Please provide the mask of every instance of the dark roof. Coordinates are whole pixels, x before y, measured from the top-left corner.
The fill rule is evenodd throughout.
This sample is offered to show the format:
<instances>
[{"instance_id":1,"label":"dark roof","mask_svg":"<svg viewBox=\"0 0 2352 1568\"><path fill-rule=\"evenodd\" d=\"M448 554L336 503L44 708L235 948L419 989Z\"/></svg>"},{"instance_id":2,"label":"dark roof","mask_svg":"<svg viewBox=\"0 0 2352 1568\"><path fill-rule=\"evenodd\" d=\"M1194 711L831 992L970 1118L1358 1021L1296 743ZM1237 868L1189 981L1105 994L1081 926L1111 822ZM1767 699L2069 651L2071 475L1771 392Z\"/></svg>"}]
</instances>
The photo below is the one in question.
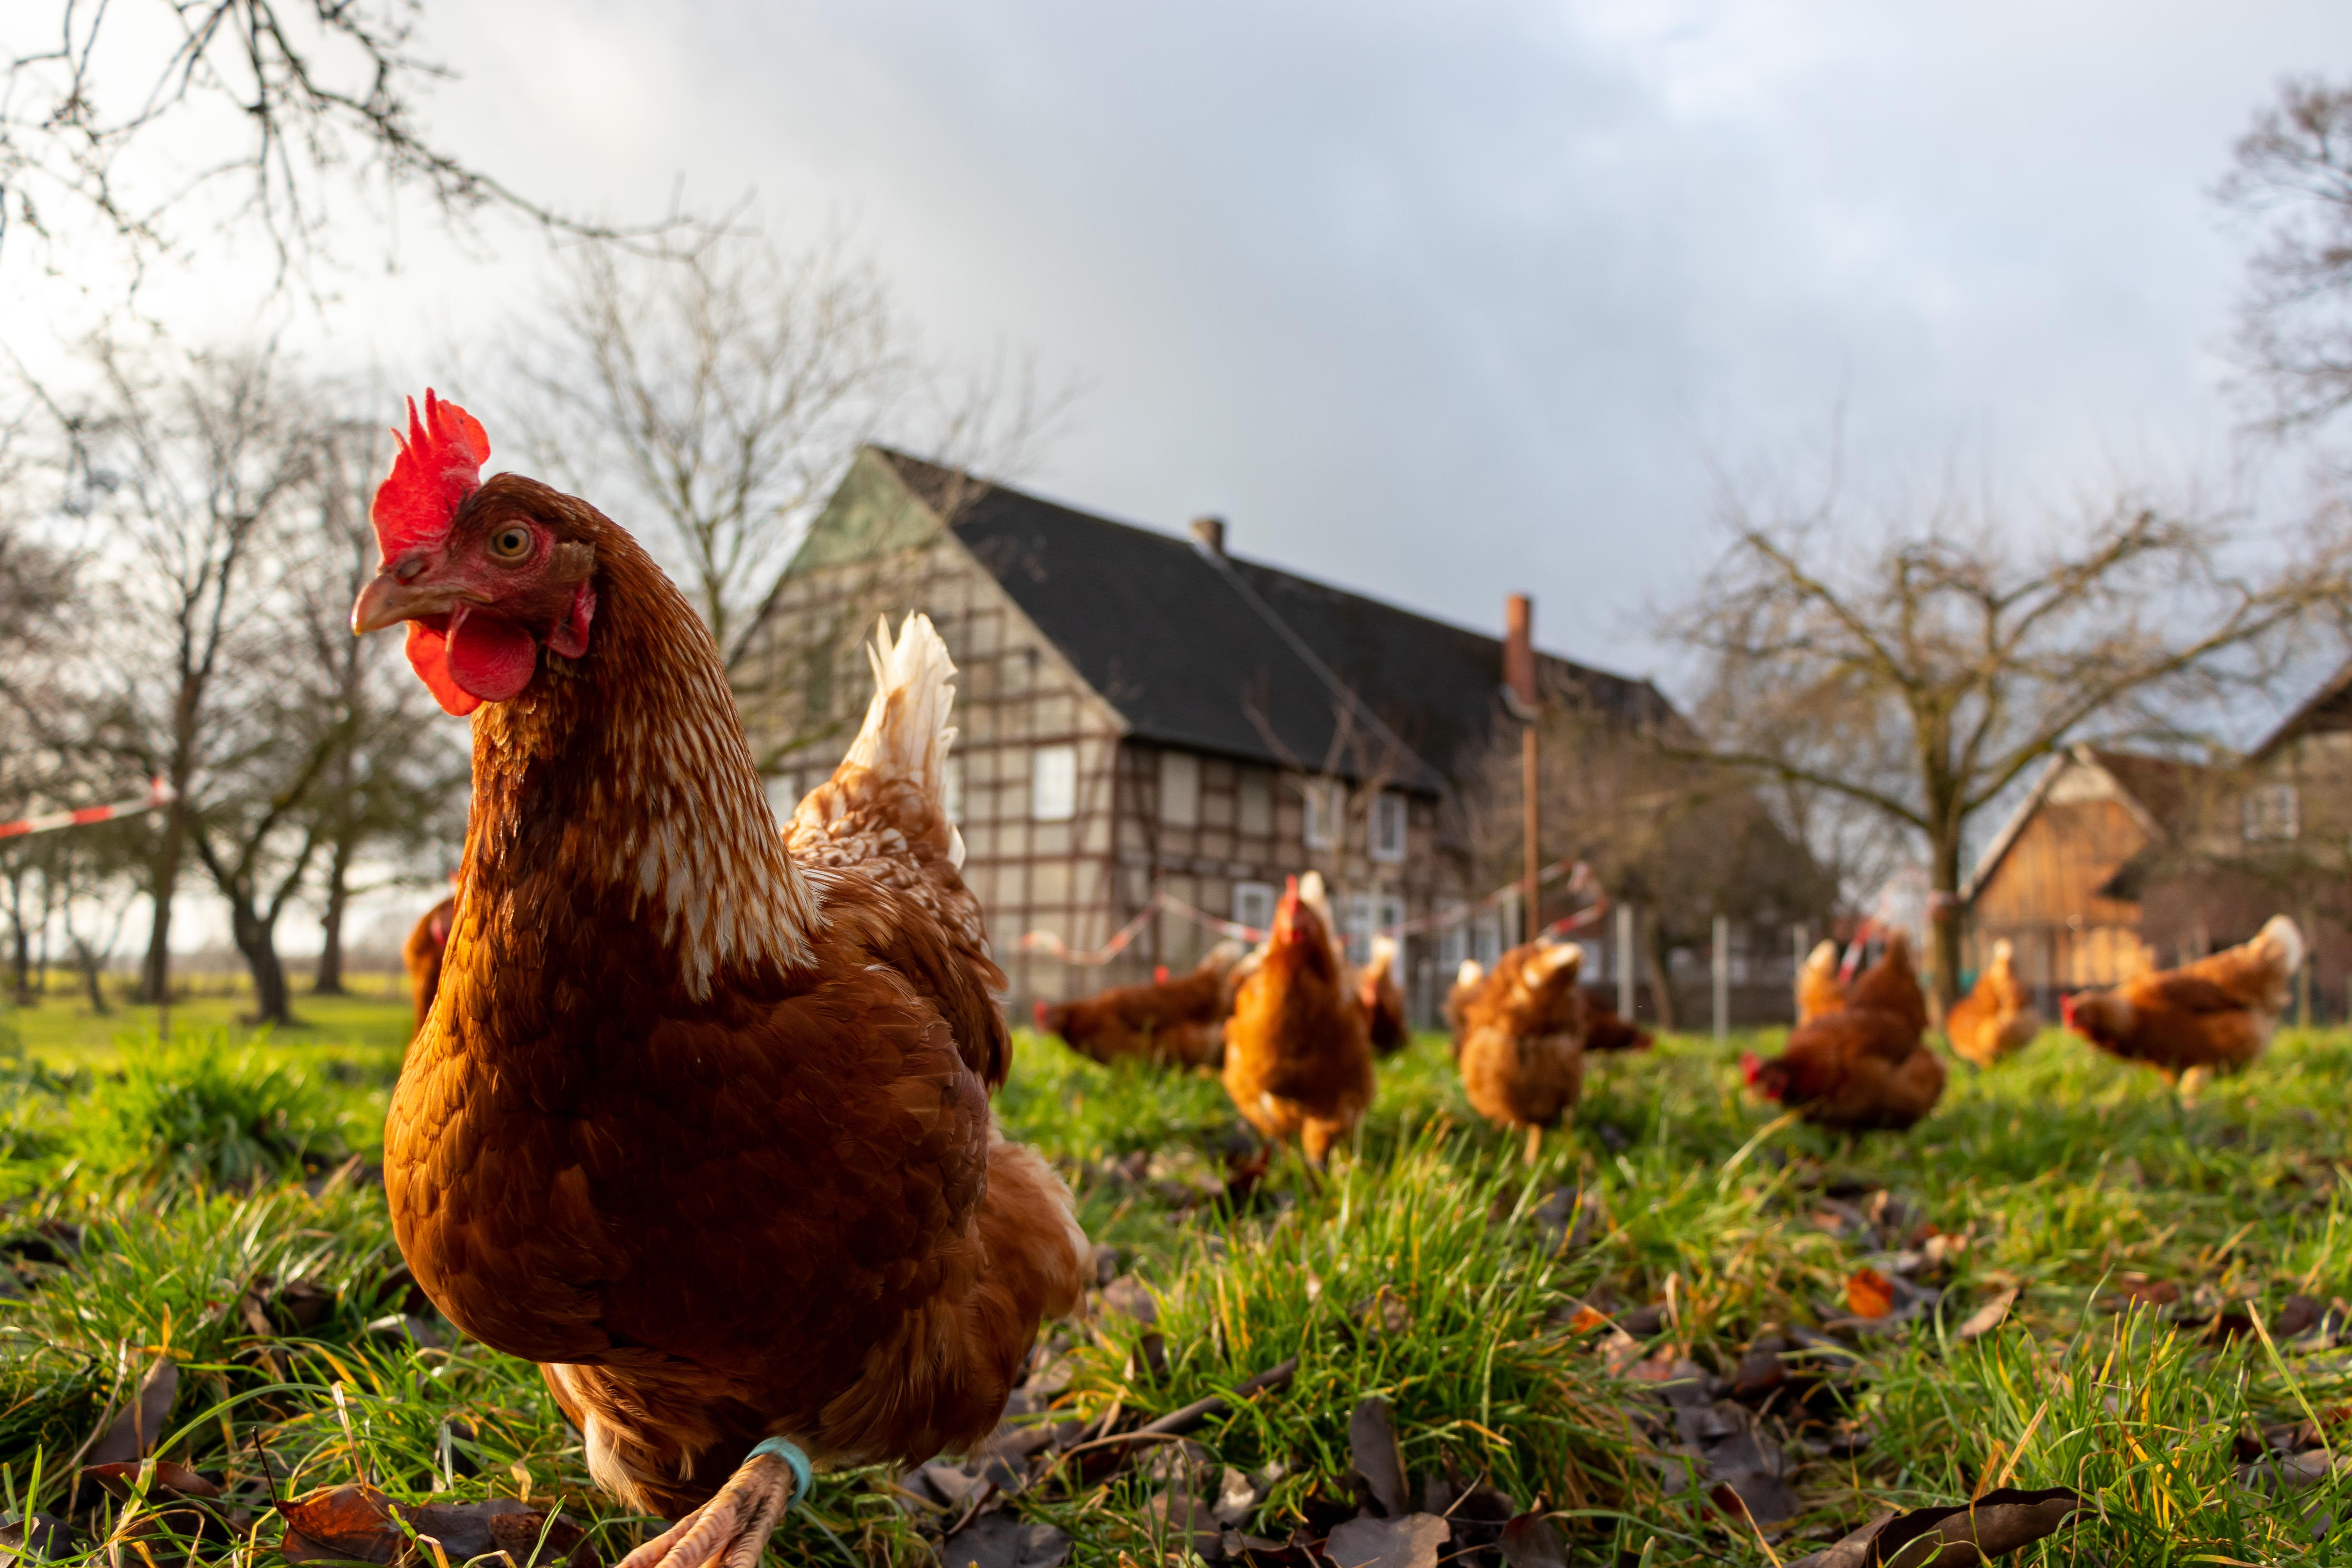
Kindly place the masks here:
<instances>
[{"instance_id":1,"label":"dark roof","mask_svg":"<svg viewBox=\"0 0 2352 1568\"><path fill-rule=\"evenodd\" d=\"M1001 486L949 490L961 477L895 453L884 453L910 488L926 500L951 493L955 504L950 527L1093 689L1121 713L1138 737L1203 751L1360 777L1382 770L1402 786L1434 792L1475 763L1497 712L1502 656L1500 640L1258 563L1211 553L1188 540L1091 515ZM1652 685L1544 656L1546 684L1572 686L1605 714L1643 725L1671 721L1672 708Z\"/></svg>"},{"instance_id":2,"label":"dark roof","mask_svg":"<svg viewBox=\"0 0 2352 1568\"><path fill-rule=\"evenodd\" d=\"M2265 761L2283 746L2305 734L2352 730L2352 662L2347 662L2252 752L2250 760L2258 763Z\"/></svg>"},{"instance_id":3,"label":"dark roof","mask_svg":"<svg viewBox=\"0 0 2352 1568\"><path fill-rule=\"evenodd\" d=\"M2212 772L2202 764L2178 759L2096 748L2085 748L2092 759L2116 779L2119 787L2165 832L2175 832L2190 824L2198 807L2204 804L2203 789Z\"/></svg>"}]
</instances>

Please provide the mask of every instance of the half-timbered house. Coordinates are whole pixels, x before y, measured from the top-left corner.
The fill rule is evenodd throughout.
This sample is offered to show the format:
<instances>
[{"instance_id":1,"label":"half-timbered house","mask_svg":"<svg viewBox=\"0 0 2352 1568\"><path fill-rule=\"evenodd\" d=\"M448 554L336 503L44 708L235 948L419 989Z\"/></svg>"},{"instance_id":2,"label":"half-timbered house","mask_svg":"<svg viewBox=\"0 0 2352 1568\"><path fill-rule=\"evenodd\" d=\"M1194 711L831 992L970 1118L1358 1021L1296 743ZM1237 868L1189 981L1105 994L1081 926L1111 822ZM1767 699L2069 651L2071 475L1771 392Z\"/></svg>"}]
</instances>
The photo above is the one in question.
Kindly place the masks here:
<instances>
[{"instance_id":1,"label":"half-timbered house","mask_svg":"<svg viewBox=\"0 0 2352 1568\"><path fill-rule=\"evenodd\" d=\"M868 447L814 522L763 616L745 688L746 718L781 812L831 770L872 689L858 646L879 613L928 612L961 669L950 795L968 850L964 876L982 901L1014 1009L1195 963L1215 935L1182 910L1263 928L1286 878L1316 868L1326 875L1344 931L1360 950L1368 931L1462 908L1477 896L1455 801L1505 717L1500 640L1230 554L1221 521L1202 519L1186 537L1118 522ZM1406 980L1424 1010L1434 1005L1434 976L1471 952L1490 955L1516 928L1516 911L1491 909L1406 943ZM1546 689L1572 686L1591 703L1632 723L1659 722L1671 710L1650 684L1541 656ZM1109 963L1090 963L1158 894L1171 899Z\"/></svg>"}]
</instances>

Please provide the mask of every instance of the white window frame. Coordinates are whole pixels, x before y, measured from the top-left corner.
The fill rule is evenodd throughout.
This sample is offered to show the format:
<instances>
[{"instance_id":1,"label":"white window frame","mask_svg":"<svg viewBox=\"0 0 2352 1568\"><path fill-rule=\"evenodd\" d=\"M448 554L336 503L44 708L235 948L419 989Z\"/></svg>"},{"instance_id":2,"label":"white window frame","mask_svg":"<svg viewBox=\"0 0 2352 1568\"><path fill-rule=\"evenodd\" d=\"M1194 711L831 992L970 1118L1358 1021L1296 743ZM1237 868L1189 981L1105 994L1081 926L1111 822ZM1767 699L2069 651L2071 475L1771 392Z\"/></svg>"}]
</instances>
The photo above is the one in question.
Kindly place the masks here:
<instances>
[{"instance_id":1,"label":"white window frame","mask_svg":"<svg viewBox=\"0 0 2352 1568\"><path fill-rule=\"evenodd\" d=\"M1031 819L1038 823L1068 822L1076 816L1076 747L1072 743L1034 747L1031 754Z\"/></svg>"},{"instance_id":2,"label":"white window frame","mask_svg":"<svg viewBox=\"0 0 2352 1568\"><path fill-rule=\"evenodd\" d=\"M1478 962L1484 969L1491 970L1499 959L1502 950L1502 928L1500 911L1490 908L1475 915L1470 919L1470 956Z\"/></svg>"},{"instance_id":3,"label":"white window frame","mask_svg":"<svg viewBox=\"0 0 2352 1568\"><path fill-rule=\"evenodd\" d=\"M1374 922L1374 903L1372 895L1366 892L1350 892L1342 901L1339 916L1348 963L1360 966L1369 962L1370 937Z\"/></svg>"},{"instance_id":4,"label":"white window frame","mask_svg":"<svg viewBox=\"0 0 2352 1568\"><path fill-rule=\"evenodd\" d=\"M1301 787L1304 807L1302 817L1302 841L1306 848L1312 850L1329 850L1340 847L1343 826L1340 789L1336 781L1309 779Z\"/></svg>"},{"instance_id":5,"label":"white window frame","mask_svg":"<svg viewBox=\"0 0 2352 1568\"><path fill-rule=\"evenodd\" d=\"M1442 898L1436 900L1433 911L1443 922L1437 926L1437 957L1441 980L1449 984L1464 959L1468 956L1469 938L1468 921L1465 918L1447 921L1446 917L1463 912L1465 906L1462 900L1452 898Z\"/></svg>"},{"instance_id":6,"label":"white window frame","mask_svg":"<svg viewBox=\"0 0 2352 1568\"><path fill-rule=\"evenodd\" d=\"M1401 864L1406 858L1409 824L1408 798L1397 791L1382 791L1374 799L1369 832L1369 856L1374 862Z\"/></svg>"},{"instance_id":7,"label":"white window frame","mask_svg":"<svg viewBox=\"0 0 2352 1568\"><path fill-rule=\"evenodd\" d=\"M1236 922L1255 929L1262 933L1270 930L1278 900L1278 891L1270 882L1243 881L1233 885L1231 917Z\"/></svg>"},{"instance_id":8,"label":"white window frame","mask_svg":"<svg viewBox=\"0 0 2352 1568\"><path fill-rule=\"evenodd\" d=\"M1200 821L1201 774L1200 758L1194 753L1171 750L1159 753L1159 821L1164 826L1186 828L1198 827Z\"/></svg>"},{"instance_id":9,"label":"white window frame","mask_svg":"<svg viewBox=\"0 0 2352 1568\"><path fill-rule=\"evenodd\" d=\"M2262 784L2249 790L2242 801L2242 837L2250 841L2272 840L2285 841L2299 837L2299 796L2295 784L2290 782Z\"/></svg>"},{"instance_id":10,"label":"white window frame","mask_svg":"<svg viewBox=\"0 0 2352 1568\"><path fill-rule=\"evenodd\" d=\"M1392 931L1406 920L1406 904L1402 895L1393 892L1382 892L1375 895L1374 900L1372 923L1374 931Z\"/></svg>"}]
</instances>

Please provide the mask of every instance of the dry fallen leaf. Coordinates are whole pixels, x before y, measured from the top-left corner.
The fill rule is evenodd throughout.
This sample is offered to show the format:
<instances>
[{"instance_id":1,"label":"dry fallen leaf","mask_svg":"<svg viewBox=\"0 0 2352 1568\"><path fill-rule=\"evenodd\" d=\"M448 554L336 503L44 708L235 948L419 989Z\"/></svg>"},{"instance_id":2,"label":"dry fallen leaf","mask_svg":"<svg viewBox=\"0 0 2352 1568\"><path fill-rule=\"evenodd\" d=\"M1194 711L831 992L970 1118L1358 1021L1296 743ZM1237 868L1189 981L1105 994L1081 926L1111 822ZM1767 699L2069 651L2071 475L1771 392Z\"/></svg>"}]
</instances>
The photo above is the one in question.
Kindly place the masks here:
<instances>
[{"instance_id":1,"label":"dry fallen leaf","mask_svg":"<svg viewBox=\"0 0 2352 1568\"><path fill-rule=\"evenodd\" d=\"M1957 1340L1966 1342L1991 1332L2006 1320L2020 1294L2019 1290L2013 1288L2000 1292L1980 1306L1958 1325L1955 1334Z\"/></svg>"},{"instance_id":2,"label":"dry fallen leaf","mask_svg":"<svg viewBox=\"0 0 2352 1568\"><path fill-rule=\"evenodd\" d=\"M1505 1523L1500 1534L1500 1548L1507 1568L1565 1568L1565 1552L1555 1526L1538 1510L1514 1516Z\"/></svg>"},{"instance_id":3,"label":"dry fallen leaf","mask_svg":"<svg viewBox=\"0 0 2352 1568\"><path fill-rule=\"evenodd\" d=\"M1388 1401L1376 1395L1362 1399L1350 1416L1349 1426L1350 1458L1354 1468L1383 1511L1393 1518L1406 1512L1406 1486L1403 1465Z\"/></svg>"},{"instance_id":4,"label":"dry fallen leaf","mask_svg":"<svg viewBox=\"0 0 2352 1568\"><path fill-rule=\"evenodd\" d=\"M1875 1269L1864 1268L1850 1276L1845 1286L1845 1298L1850 1311L1856 1317L1874 1319L1886 1317L1894 1309L1895 1292L1892 1281Z\"/></svg>"},{"instance_id":5,"label":"dry fallen leaf","mask_svg":"<svg viewBox=\"0 0 2352 1568\"><path fill-rule=\"evenodd\" d=\"M142 1377L136 1394L103 1435L98 1437L82 1456L86 1466L132 1462L152 1452L160 1443L177 1390L180 1377L177 1363L168 1357L158 1356Z\"/></svg>"},{"instance_id":6,"label":"dry fallen leaf","mask_svg":"<svg viewBox=\"0 0 2352 1568\"><path fill-rule=\"evenodd\" d=\"M1402 1518L1352 1520L1333 1528L1324 1545L1324 1555L1340 1568L1436 1568L1441 1545L1452 1538L1451 1525L1440 1516L1416 1512Z\"/></svg>"},{"instance_id":7,"label":"dry fallen leaf","mask_svg":"<svg viewBox=\"0 0 2352 1568\"><path fill-rule=\"evenodd\" d=\"M1607 1315L1597 1310L1590 1305L1580 1305L1567 1325L1568 1331L1571 1334L1580 1336L1607 1324L1610 1321Z\"/></svg>"},{"instance_id":8,"label":"dry fallen leaf","mask_svg":"<svg viewBox=\"0 0 2352 1568\"><path fill-rule=\"evenodd\" d=\"M2054 1534L2074 1513L2085 1507L2080 1495L2067 1487L2032 1491L2000 1487L1971 1503L1882 1515L1830 1547L1788 1564L1786 1568L1959 1568L1999 1557Z\"/></svg>"},{"instance_id":9,"label":"dry fallen leaf","mask_svg":"<svg viewBox=\"0 0 2352 1568\"><path fill-rule=\"evenodd\" d=\"M375 1563L391 1563L400 1557L409 1542L402 1520L419 1535L437 1540L452 1563L500 1549L499 1530L512 1537L520 1533L516 1525L493 1527L500 1517L527 1518L533 1541L543 1513L512 1499L492 1499L478 1502L449 1504L398 1504L371 1485L321 1488L278 1505L289 1526L279 1551L291 1561L341 1557ZM559 1531L551 1530L551 1549Z\"/></svg>"}]
</instances>

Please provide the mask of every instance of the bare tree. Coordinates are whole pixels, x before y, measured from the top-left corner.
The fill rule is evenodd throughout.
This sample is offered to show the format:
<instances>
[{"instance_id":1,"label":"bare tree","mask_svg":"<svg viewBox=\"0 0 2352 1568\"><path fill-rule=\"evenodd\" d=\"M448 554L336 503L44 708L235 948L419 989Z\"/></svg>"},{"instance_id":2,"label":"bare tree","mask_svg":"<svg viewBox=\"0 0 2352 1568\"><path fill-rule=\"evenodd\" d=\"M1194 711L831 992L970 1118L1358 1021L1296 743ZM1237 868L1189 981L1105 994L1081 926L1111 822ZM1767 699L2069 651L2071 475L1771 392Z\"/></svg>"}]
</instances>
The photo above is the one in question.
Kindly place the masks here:
<instances>
[{"instance_id":1,"label":"bare tree","mask_svg":"<svg viewBox=\"0 0 2352 1568\"><path fill-rule=\"evenodd\" d=\"M2241 306L2239 342L2269 426L2277 432L2322 424L2352 404L2352 89L2307 79L2282 82L2277 103L2263 111L2235 149L2236 167L2221 186L2221 200L2261 221L2264 232Z\"/></svg>"},{"instance_id":2,"label":"bare tree","mask_svg":"<svg viewBox=\"0 0 2352 1568\"><path fill-rule=\"evenodd\" d=\"M2226 530L2125 499L2072 526L2046 527L2032 545L1957 501L1902 519L1875 544L1845 523L1833 484L1826 500L1791 517L1761 517L1736 500L1727 509L1731 539L1724 556L1668 622L1669 634L1706 659L1707 684L1698 725L1715 744L1698 754L1845 798L1922 841L1931 879L1934 979L1948 1000L1960 966L1958 892L1971 821L2029 768L2091 729L2186 741L2193 736L2182 715L2234 689L2266 687L2281 671L2306 622L2352 592L2352 549L2324 533L2290 542L2278 567L2252 570Z\"/></svg>"},{"instance_id":3,"label":"bare tree","mask_svg":"<svg viewBox=\"0 0 2352 1568\"><path fill-rule=\"evenodd\" d=\"M87 729L59 732L58 743L110 758L137 777L163 777L178 795L152 833L145 879L152 912L140 994L152 1000L168 994L173 905L192 834L251 745L226 721L239 710L230 687L267 674L268 605L282 563L264 554L278 519L312 471L314 446L296 417L283 373L268 352L141 358L108 343L93 350L99 388L80 402L48 399L63 437L64 510L90 519L106 542L90 569L106 579L114 613L95 626L82 661L85 685L78 709L96 715Z\"/></svg>"},{"instance_id":4,"label":"bare tree","mask_svg":"<svg viewBox=\"0 0 2352 1568\"><path fill-rule=\"evenodd\" d=\"M420 94L452 73L413 49L421 0L24 0L0 13L0 255L10 241L82 239L84 225L116 240L136 272L156 259L189 255L194 233L257 228L277 251L282 278L321 253L333 189L419 192L446 219L499 210L573 237L658 234L666 229L622 231L570 218L520 195L418 127Z\"/></svg>"},{"instance_id":5,"label":"bare tree","mask_svg":"<svg viewBox=\"0 0 2352 1568\"><path fill-rule=\"evenodd\" d=\"M888 434L971 491L925 499L950 520L978 490L963 473L974 466L1010 478L1050 432L1071 395L1042 395L1029 369L959 378L927 363L880 276L836 238L795 254L753 234L727 234L666 259L608 244L583 246L567 258L546 320L518 323L501 364L501 379L520 389L511 416L519 447L547 479L583 495L646 540L702 615L741 698L792 676L819 646L828 654L850 628L831 627L821 644L780 650L762 624L803 533L864 443ZM781 752L814 737L793 733L772 748Z\"/></svg>"}]
</instances>

